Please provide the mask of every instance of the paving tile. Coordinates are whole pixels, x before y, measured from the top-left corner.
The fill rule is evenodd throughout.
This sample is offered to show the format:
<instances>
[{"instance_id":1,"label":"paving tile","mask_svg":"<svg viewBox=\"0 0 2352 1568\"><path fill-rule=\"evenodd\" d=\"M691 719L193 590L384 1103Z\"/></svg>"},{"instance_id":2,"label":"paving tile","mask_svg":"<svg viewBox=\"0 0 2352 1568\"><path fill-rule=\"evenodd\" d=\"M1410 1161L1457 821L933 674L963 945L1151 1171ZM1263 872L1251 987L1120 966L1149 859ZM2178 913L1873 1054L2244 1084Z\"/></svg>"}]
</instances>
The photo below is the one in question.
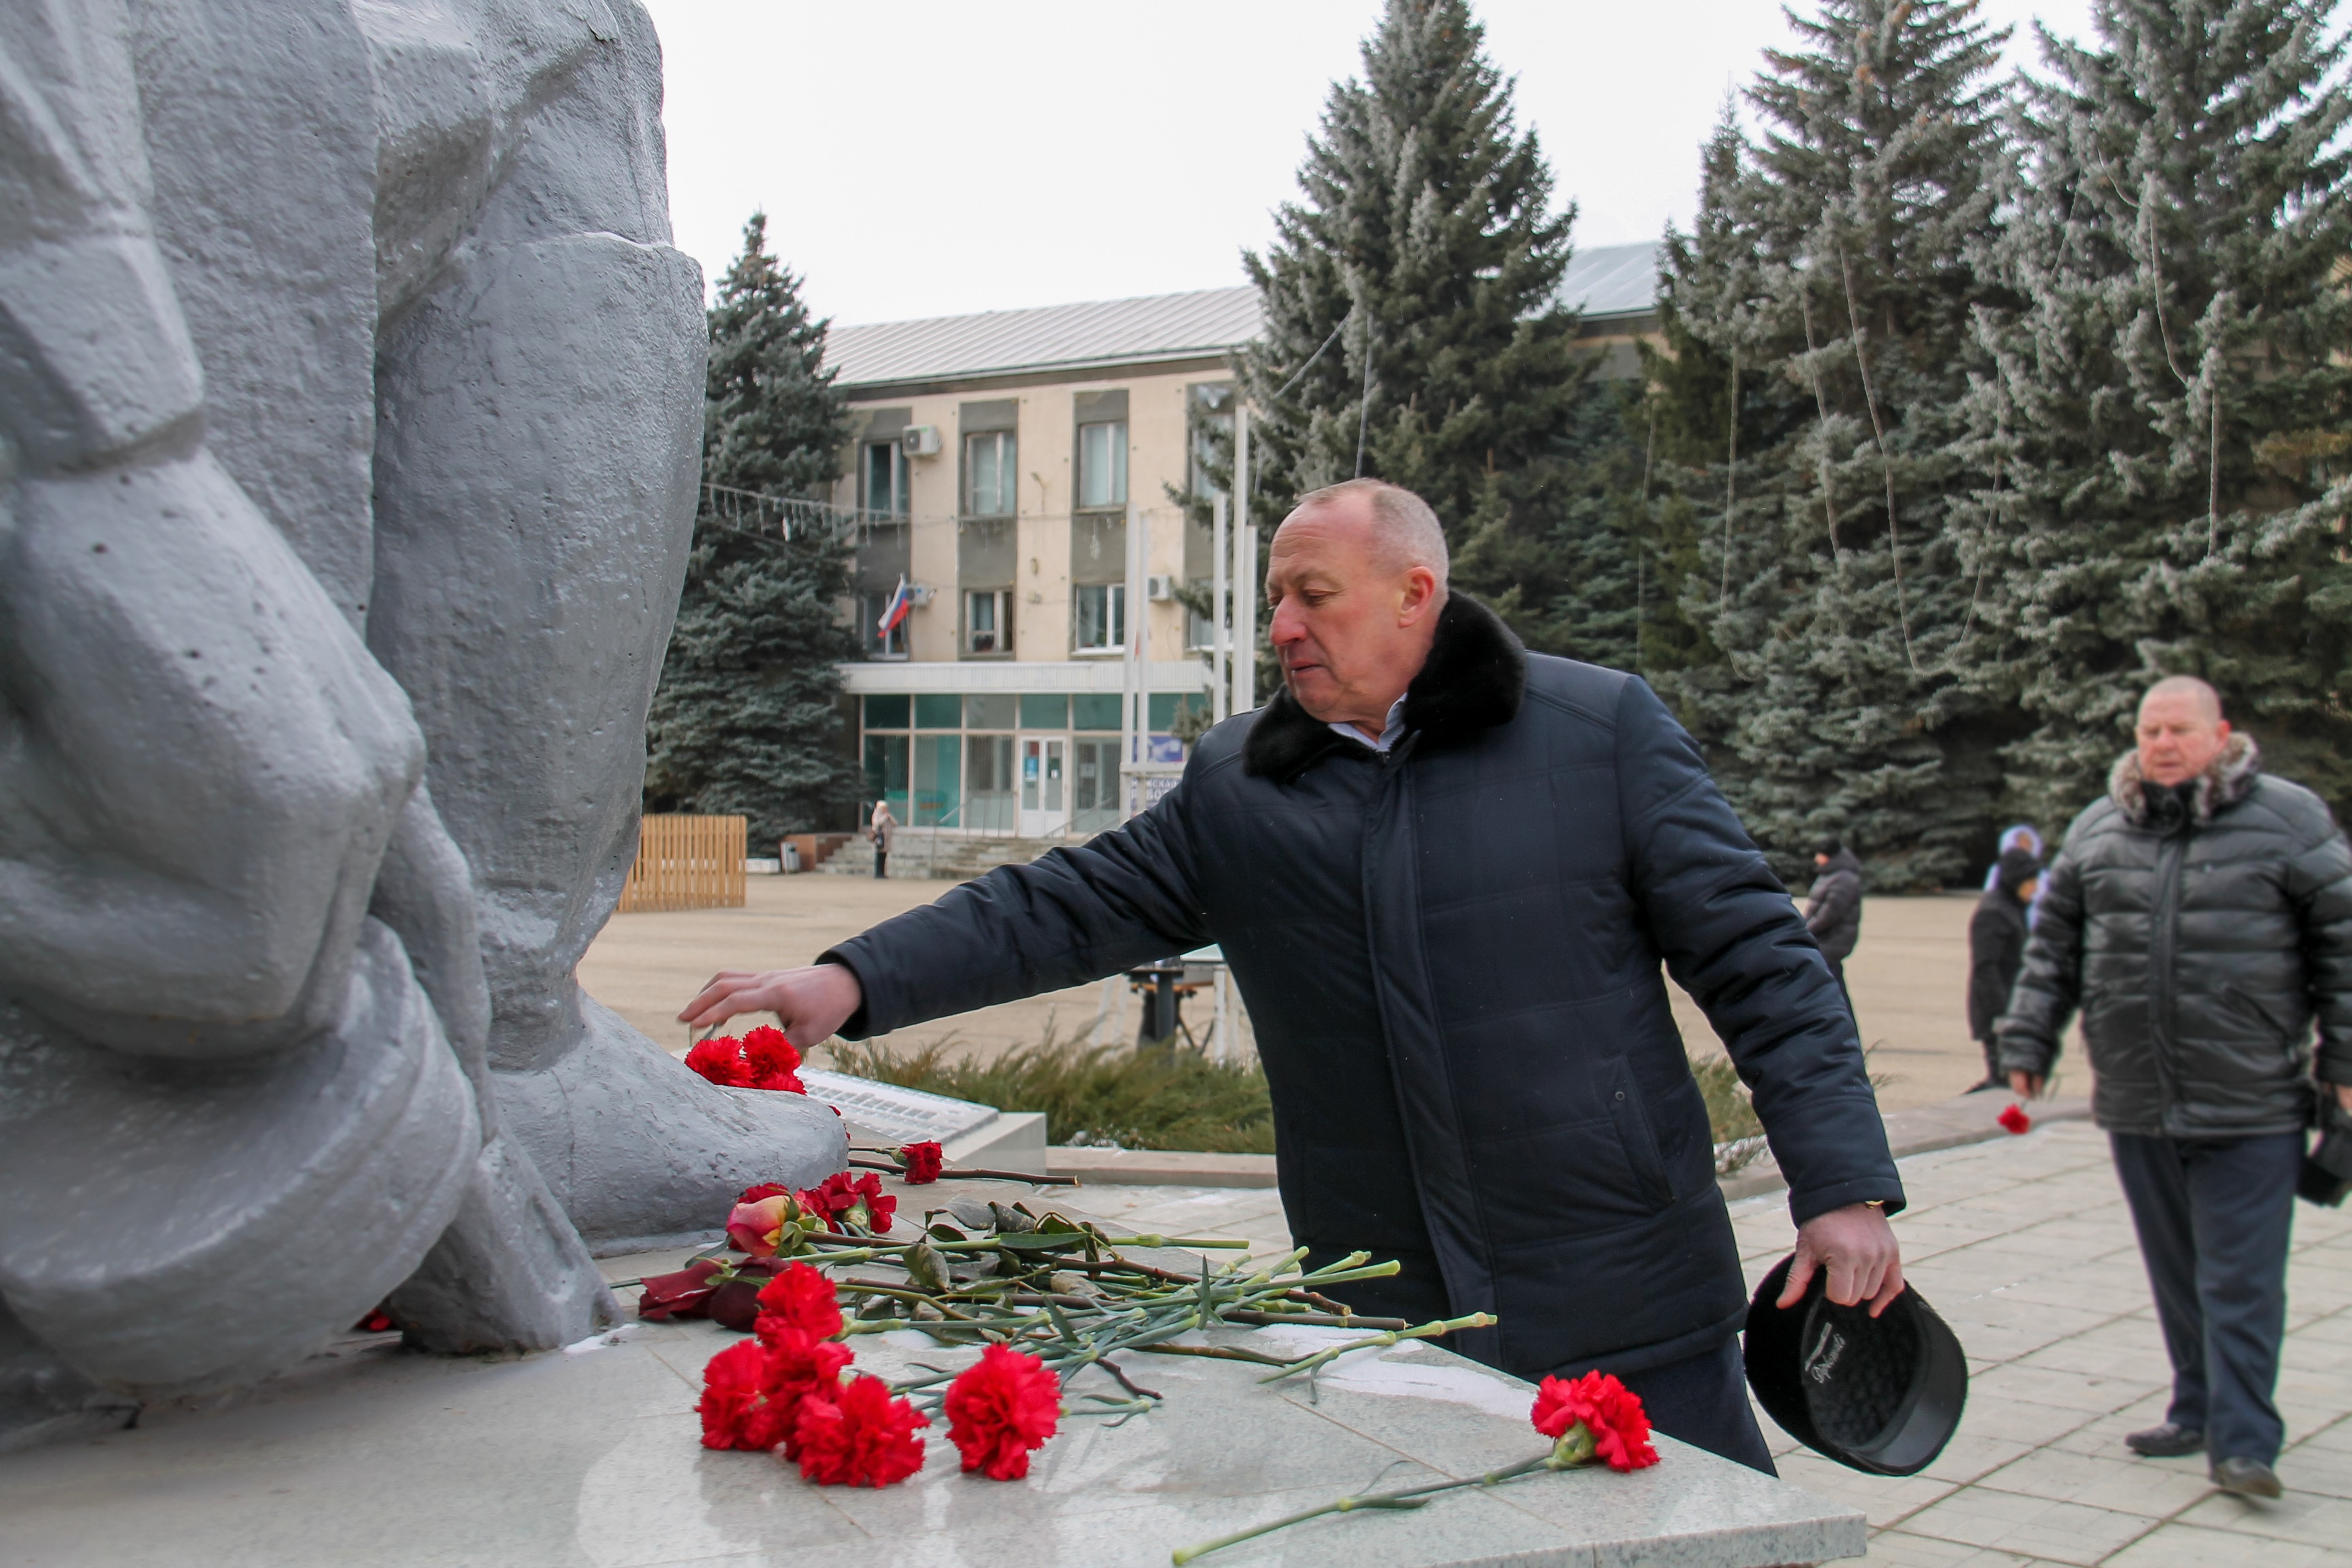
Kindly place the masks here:
<instances>
[{"instance_id":1,"label":"paving tile","mask_svg":"<svg viewBox=\"0 0 2352 1568\"><path fill-rule=\"evenodd\" d=\"M1775 1458L1782 1480L1862 1510L1874 1530L1891 1525L1955 1490L1957 1484L1923 1476L1906 1478L1864 1475L1805 1451Z\"/></svg>"},{"instance_id":2,"label":"paving tile","mask_svg":"<svg viewBox=\"0 0 2352 1568\"><path fill-rule=\"evenodd\" d=\"M2036 1568L2044 1561L1894 1530L1874 1534L1866 1561L1899 1568Z\"/></svg>"},{"instance_id":3,"label":"paving tile","mask_svg":"<svg viewBox=\"0 0 2352 1568\"><path fill-rule=\"evenodd\" d=\"M1929 1536L2088 1568L2156 1526L2156 1520L2070 1502L1971 1487L1961 1489L1911 1516L1903 1525L1906 1533Z\"/></svg>"},{"instance_id":4,"label":"paving tile","mask_svg":"<svg viewBox=\"0 0 2352 1568\"><path fill-rule=\"evenodd\" d=\"M2322 1546L2247 1537L2241 1533L2174 1522L2162 1525L2105 1560L2105 1568L2214 1568L2224 1563L2230 1568L2317 1568L2346 1563L2347 1552Z\"/></svg>"},{"instance_id":5,"label":"paving tile","mask_svg":"<svg viewBox=\"0 0 2352 1568\"><path fill-rule=\"evenodd\" d=\"M1978 1480L1979 1487L2162 1519L2170 1517L2203 1500L2212 1489L2200 1467L2190 1468L2142 1459L2126 1460L2043 1447Z\"/></svg>"},{"instance_id":6,"label":"paving tile","mask_svg":"<svg viewBox=\"0 0 2352 1568\"><path fill-rule=\"evenodd\" d=\"M1996 1400L1973 1396L1965 1411L1960 1429L1961 1433L2038 1447L2054 1443L2095 1418L2087 1412L2022 1400Z\"/></svg>"},{"instance_id":7,"label":"paving tile","mask_svg":"<svg viewBox=\"0 0 2352 1568\"><path fill-rule=\"evenodd\" d=\"M1965 1419L1961 1430L1956 1433L1940 1454L1920 1473L1936 1479L1959 1484L1969 1484L2030 1452L2037 1451L2034 1446L2023 1442L1984 1435L1971 1430Z\"/></svg>"},{"instance_id":8,"label":"paving tile","mask_svg":"<svg viewBox=\"0 0 2352 1568\"><path fill-rule=\"evenodd\" d=\"M2281 1458L2276 1468L2284 1484L2293 1490L2352 1500L2352 1449L2323 1447L2308 1442L2288 1449Z\"/></svg>"},{"instance_id":9,"label":"paving tile","mask_svg":"<svg viewBox=\"0 0 2352 1568\"><path fill-rule=\"evenodd\" d=\"M2169 1384L2168 1372L2158 1377L2126 1378L2087 1374L2072 1371L2020 1363L2003 1365L1973 1384L1971 1392L1979 1398L2027 1400L2105 1415L2131 1405Z\"/></svg>"},{"instance_id":10,"label":"paving tile","mask_svg":"<svg viewBox=\"0 0 2352 1568\"><path fill-rule=\"evenodd\" d=\"M2179 1522L2247 1536L2256 1536L2331 1549L2352 1557L2352 1500L2290 1490L2284 1498L2272 1502L2252 1501L2218 1493L2179 1516Z\"/></svg>"}]
</instances>

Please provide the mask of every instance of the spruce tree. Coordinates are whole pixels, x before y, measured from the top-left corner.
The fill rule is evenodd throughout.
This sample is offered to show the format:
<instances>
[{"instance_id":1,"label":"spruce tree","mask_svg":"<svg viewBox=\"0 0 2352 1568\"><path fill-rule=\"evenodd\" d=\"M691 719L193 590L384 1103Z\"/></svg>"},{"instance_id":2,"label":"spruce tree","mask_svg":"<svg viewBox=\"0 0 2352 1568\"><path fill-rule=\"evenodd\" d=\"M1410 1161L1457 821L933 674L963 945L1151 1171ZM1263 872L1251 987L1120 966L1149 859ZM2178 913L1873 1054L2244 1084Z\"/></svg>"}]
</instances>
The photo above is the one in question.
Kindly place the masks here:
<instances>
[{"instance_id":1,"label":"spruce tree","mask_svg":"<svg viewBox=\"0 0 2352 1568\"><path fill-rule=\"evenodd\" d=\"M1557 302L1574 210L1552 211L1552 177L1534 133L1516 127L1511 84L1485 55L1483 31L1464 0L1391 0L1362 51L1364 77L1334 85L1299 175L1304 199L1278 209L1275 244L1244 261L1265 305L1264 335L1239 361L1242 389L1254 405L1255 515L1262 528L1277 521L1298 493L1361 474L1392 480L1427 498L1458 549L1484 529L1518 527L1540 537L1553 519L1512 516L1520 477L1531 465L1557 458L1589 406L1585 363L1572 349L1576 320ZM1489 551L1506 572L1524 569L1529 543L1496 542ZM1472 572L1465 584L1493 593L1510 584Z\"/></svg>"},{"instance_id":2,"label":"spruce tree","mask_svg":"<svg viewBox=\"0 0 2352 1568\"><path fill-rule=\"evenodd\" d=\"M2028 815L2056 826L2097 795L2147 684L2162 673L2202 673L2263 745L2271 767L2320 789L2342 814L2352 803L2352 725L2344 702L2352 656L2352 570L2346 563L2344 516L2352 476L2352 304L2343 282L2352 242L2352 196L2343 132L2351 111L2332 0L2100 0L2088 46L2041 36L2048 79L2028 82L2014 124L2028 158L2011 195L2016 215L1982 261L2011 299L1984 318L1981 336L1996 364L1972 401L1972 436L2001 469L1967 508L1971 550L1991 567L2000 649L1986 660L1985 689L2021 706L2032 730L2006 752L2012 792Z\"/></svg>"},{"instance_id":3,"label":"spruce tree","mask_svg":"<svg viewBox=\"0 0 2352 1568\"><path fill-rule=\"evenodd\" d=\"M1816 16L1790 16L1801 47L1772 53L1747 96L1762 131L1752 143L1727 121L1706 150L1698 233L1668 241L1664 308L1673 356L1657 386L1702 568L1683 577L1682 615L1717 656L1660 676L1686 721L1708 747L1747 825L1789 874L1803 875L1813 839L1834 832L1859 847L1881 889L1928 886L1960 874L1991 828L1987 726L1999 721L1969 700L1969 649L1978 636L1969 579L1949 534L1948 496L1968 481L1960 429L1972 310L1982 299L1967 258L1994 224L1992 177L2002 157L1999 89L1989 82L2004 37L1976 21L1970 0L1825 0Z\"/></svg>"},{"instance_id":4,"label":"spruce tree","mask_svg":"<svg viewBox=\"0 0 2352 1568\"><path fill-rule=\"evenodd\" d=\"M788 833L846 822L859 780L844 749L837 663L856 654L856 632L839 619L838 605L850 588L851 539L820 509L788 504L822 499L836 477L848 430L845 399L823 364L827 322L811 318L796 279L766 250L764 213L746 224L744 250L723 279L711 310L703 472L705 484L683 595L648 726L648 808L746 816L755 852Z\"/></svg>"}]
</instances>

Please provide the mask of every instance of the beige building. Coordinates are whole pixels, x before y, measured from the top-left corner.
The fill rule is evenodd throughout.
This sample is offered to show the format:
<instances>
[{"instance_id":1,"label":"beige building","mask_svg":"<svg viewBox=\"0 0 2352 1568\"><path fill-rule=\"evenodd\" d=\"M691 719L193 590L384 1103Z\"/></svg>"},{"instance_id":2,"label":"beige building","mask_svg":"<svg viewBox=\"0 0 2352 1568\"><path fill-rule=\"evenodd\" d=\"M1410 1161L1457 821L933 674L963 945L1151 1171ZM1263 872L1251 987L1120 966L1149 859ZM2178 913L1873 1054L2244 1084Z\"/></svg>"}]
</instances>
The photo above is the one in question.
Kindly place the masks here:
<instances>
[{"instance_id":1,"label":"beige building","mask_svg":"<svg viewBox=\"0 0 2352 1568\"><path fill-rule=\"evenodd\" d=\"M844 668L869 799L887 798L901 823L947 833L1036 837L1090 834L1121 818L1121 738L1138 763L1166 768L1181 762L1179 712L1213 713L1209 621L1179 599L1180 585L1206 592L1214 575L1213 532L1171 493L1209 489L1199 468L1204 431L1233 419L1229 355L1260 331L1256 291L1242 288L831 330L827 362L850 398L856 434L834 502L857 515L856 605L865 658ZM1606 247L1579 255L1562 290L1613 375L1634 373L1633 338L1654 331L1653 245ZM904 584L904 616L889 614Z\"/></svg>"}]
</instances>

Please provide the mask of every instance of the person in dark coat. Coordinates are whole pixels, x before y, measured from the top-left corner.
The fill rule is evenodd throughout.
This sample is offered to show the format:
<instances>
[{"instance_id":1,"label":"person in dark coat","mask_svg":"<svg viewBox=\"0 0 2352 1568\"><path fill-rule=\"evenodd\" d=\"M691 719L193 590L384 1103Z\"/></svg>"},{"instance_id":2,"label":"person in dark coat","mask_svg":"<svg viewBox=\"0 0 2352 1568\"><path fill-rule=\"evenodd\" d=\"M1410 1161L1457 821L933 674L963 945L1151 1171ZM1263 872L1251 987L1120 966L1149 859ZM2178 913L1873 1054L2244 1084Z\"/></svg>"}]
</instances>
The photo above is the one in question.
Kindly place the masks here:
<instances>
[{"instance_id":1,"label":"person in dark coat","mask_svg":"<svg viewBox=\"0 0 2352 1568\"><path fill-rule=\"evenodd\" d=\"M2009 1083L2000 1067L1995 1026L2005 1009L2023 960L2032 905L2040 889L2042 868L2034 854L2021 847L2003 850L1995 865L1991 885L1979 900L1969 928L1970 969L1967 1005L1971 1036L1983 1047L1987 1075L1970 1092L2006 1089Z\"/></svg>"},{"instance_id":2,"label":"person in dark coat","mask_svg":"<svg viewBox=\"0 0 2352 1568\"><path fill-rule=\"evenodd\" d=\"M1661 1431L1769 1472L1738 1363L1746 1289L1715 1171L1709 1121L1668 1004L1662 964L1703 1006L1744 1078L1783 1173L1800 1237L1788 1301L1821 1269L1832 1300L1885 1306L1902 1289L1899 1254L1885 1215L1904 1201L1848 1009L1786 894L1709 778L1695 743L1638 678L1526 651L1489 610L1445 586L1444 534L1424 502L1392 485L1356 480L1306 497L1272 542L1265 585L1286 685L1273 700L1201 736L1176 789L1116 830L974 880L833 949L810 969L719 975L681 1016L708 1025L747 1011L775 1011L794 1040L866 1036L1108 975L1214 941L1248 1005L1273 1099L1280 1190L1293 1235L1316 1266L1360 1247L1403 1268L1347 1293L1357 1310L1423 1321L1492 1311L1499 1322L1449 1337L1462 1352L1525 1376L1611 1371L1641 1395Z\"/></svg>"},{"instance_id":3,"label":"person in dark coat","mask_svg":"<svg viewBox=\"0 0 2352 1568\"><path fill-rule=\"evenodd\" d=\"M1858 943L1864 889L1861 863L1855 854L1836 837L1826 837L1817 845L1814 858L1818 877L1809 891L1805 921L1842 991L1844 987L1843 966Z\"/></svg>"},{"instance_id":4,"label":"person in dark coat","mask_svg":"<svg viewBox=\"0 0 2352 1568\"><path fill-rule=\"evenodd\" d=\"M2315 1095L2327 1092L2352 1109L2352 852L2326 804L2307 788L2263 773L2252 740L2232 732L2210 686L2178 676L2153 686L2138 710L2137 746L2114 765L2107 795L2075 819L2053 866L2021 973L1997 1028L2002 1066L2021 1096L2040 1093L2057 1058L2064 1026L2079 1006L2095 1077L2094 1114L2107 1133L2145 1259L2174 1376L2166 1422L2125 1439L2145 1456L2208 1452L2214 1482L2243 1496L2277 1497L2282 1424L2271 1398L2278 1373L2293 1199Z\"/></svg>"}]
</instances>

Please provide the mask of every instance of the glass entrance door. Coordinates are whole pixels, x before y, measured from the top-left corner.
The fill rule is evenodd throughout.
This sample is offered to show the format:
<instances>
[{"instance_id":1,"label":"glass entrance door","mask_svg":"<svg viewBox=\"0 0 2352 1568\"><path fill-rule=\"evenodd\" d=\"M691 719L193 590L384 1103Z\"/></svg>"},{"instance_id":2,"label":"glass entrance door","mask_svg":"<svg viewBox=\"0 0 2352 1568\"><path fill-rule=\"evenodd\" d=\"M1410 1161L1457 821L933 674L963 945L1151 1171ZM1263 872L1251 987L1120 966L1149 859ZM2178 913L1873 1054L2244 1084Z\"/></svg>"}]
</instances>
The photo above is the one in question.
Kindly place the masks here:
<instances>
[{"instance_id":1,"label":"glass entrance door","mask_svg":"<svg viewBox=\"0 0 2352 1568\"><path fill-rule=\"evenodd\" d=\"M1063 737L1024 736L1020 741L1020 833L1024 837L1043 837L1058 834L1067 823L1068 808L1066 770L1066 740Z\"/></svg>"}]
</instances>

